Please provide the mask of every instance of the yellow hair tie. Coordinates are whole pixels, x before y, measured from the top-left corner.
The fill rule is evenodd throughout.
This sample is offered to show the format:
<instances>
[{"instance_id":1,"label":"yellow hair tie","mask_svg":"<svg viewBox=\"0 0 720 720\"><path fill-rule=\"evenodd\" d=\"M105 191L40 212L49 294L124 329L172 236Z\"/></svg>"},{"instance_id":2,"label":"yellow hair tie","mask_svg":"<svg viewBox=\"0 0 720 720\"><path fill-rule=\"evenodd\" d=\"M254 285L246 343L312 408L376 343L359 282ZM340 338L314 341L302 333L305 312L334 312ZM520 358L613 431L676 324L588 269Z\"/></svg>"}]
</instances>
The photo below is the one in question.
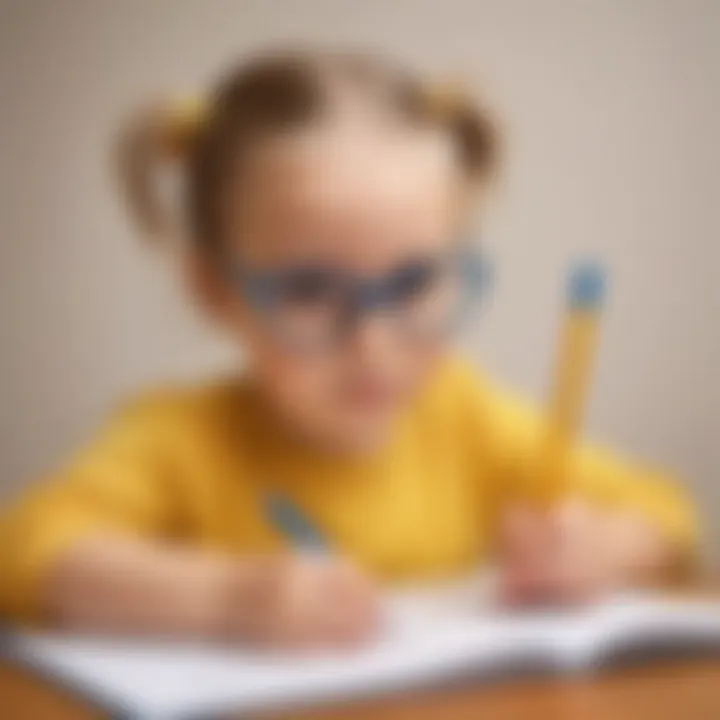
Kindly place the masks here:
<instances>
[{"instance_id":1,"label":"yellow hair tie","mask_svg":"<svg viewBox=\"0 0 720 720\"><path fill-rule=\"evenodd\" d=\"M206 104L198 98L184 98L174 102L167 108L163 123L164 127L163 138L168 154L173 157L182 157L186 156L191 145L206 119Z\"/></svg>"},{"instance_id":2,"label":"yellow hair tie","mask_svg":"<svg viewBox=\"0 0 720 720\"><path fill-rule=\"evenodd\" d=\"M430 86L426 91L426 99L429 108L432 113L442 118L448 118L454 116L461 110L467 107L469 101L468 96L463 87L459 82L451 82Z\"/></svg>"}]
</instances>

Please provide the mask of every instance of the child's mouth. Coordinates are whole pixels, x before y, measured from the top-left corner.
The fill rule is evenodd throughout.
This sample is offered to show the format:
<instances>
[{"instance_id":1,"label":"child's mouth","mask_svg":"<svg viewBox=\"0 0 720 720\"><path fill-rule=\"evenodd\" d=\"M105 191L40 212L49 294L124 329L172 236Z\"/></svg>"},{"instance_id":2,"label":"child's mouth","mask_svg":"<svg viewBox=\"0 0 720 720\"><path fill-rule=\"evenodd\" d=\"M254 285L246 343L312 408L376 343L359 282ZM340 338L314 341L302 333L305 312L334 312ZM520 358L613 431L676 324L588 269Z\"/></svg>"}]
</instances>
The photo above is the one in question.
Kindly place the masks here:
<instances>
[{"instance_id":1,"label":"child's mouth","mask_svg":"<svg viewBox=\"0 0 720 720\"><path fill-rule=\"evenodd\" d=\"M343 388L343 395L346 403L359 410L376 412L388 409L395 404L396 394L388 383L370 378L351 381Z\"/></svg>"}]
</instances>

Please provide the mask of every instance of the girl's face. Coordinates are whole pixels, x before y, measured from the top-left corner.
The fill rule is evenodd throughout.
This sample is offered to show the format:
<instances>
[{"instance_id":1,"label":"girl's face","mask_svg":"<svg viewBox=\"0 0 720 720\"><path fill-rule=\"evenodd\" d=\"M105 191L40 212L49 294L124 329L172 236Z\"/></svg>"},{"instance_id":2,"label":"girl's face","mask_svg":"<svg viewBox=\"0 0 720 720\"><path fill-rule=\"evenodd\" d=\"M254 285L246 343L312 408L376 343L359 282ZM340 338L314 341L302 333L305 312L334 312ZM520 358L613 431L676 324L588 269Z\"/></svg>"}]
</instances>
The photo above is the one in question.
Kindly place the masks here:
<instances>
[{"instance_id":1,"label":"girl's face","mask_svg":"<svg viewBox=\"0 0 720 720\"><path fill-rule=\"evenodd\" d=\"M296 430L331 449L346 451L369 449L382 442L394 417L411 399L445 348L446 333L441 328L457 290L450 267L459 227L460 175L449 144L438 134L416 132L390 133L343 126L308 131L272 141L258 152L228 204L233 238L225 260L233 269L235 283L223 278L216 306L225 325L248 352L253 373L278 413Z\"/></svg>"}]
</instances>

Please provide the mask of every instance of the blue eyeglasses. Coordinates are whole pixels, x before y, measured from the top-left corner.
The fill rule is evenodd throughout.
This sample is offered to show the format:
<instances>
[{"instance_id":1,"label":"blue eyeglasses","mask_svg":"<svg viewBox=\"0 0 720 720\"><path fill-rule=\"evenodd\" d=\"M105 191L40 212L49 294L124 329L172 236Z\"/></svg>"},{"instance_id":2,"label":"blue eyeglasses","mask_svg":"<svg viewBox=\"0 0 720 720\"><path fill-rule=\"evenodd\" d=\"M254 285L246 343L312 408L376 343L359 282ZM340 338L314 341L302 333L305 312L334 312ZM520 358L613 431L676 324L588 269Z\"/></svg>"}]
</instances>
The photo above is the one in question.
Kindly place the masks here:
<instances>
[{"instance_id":1,"label":"blue eyeglasses","mask_svg":"<svg viewBox=\"0 0 720 720\"><path fill-rule=\"evenodd\" d=\"M433 341L453 331L485 292L489 284L490 276L488 264L479 252L465 244L445 254L411 259L380 276L369 278L357 277L333 268L312 265L291 267L274 271L253 270L235 261L225 260L222 264L224 273L283 345L295 351L309 351L325 349L338 343L369 314L381 314L394 324L402 337L414 342Z\"/></svg>"}]
</instances>

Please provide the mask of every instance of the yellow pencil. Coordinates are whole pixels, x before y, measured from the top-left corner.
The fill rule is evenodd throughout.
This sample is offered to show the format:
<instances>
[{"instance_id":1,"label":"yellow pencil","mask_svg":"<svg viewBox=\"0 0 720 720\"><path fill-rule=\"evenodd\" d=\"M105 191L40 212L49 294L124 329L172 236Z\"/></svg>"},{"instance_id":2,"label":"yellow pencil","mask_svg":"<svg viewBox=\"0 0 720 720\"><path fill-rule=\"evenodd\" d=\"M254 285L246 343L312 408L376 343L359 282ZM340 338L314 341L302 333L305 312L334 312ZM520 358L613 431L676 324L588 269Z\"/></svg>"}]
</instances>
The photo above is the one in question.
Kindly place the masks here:
<instances>
[{"instance_id":1,"label":"yellow pencil","mask_svg":"<svg viewBox=\"0 0 720 720\"><path fill-rule=\"evenodd\" d=\"M566 495L568 463L583 420L584 411L589 392L599 333L600 318L605 292L605 282L603 270L596 265L582 264L573 269L568 282L565 315L560 334L547 415L547 424L538 459L538 489L543 501L550 503Z\"/></svg>"}]
</instances>

